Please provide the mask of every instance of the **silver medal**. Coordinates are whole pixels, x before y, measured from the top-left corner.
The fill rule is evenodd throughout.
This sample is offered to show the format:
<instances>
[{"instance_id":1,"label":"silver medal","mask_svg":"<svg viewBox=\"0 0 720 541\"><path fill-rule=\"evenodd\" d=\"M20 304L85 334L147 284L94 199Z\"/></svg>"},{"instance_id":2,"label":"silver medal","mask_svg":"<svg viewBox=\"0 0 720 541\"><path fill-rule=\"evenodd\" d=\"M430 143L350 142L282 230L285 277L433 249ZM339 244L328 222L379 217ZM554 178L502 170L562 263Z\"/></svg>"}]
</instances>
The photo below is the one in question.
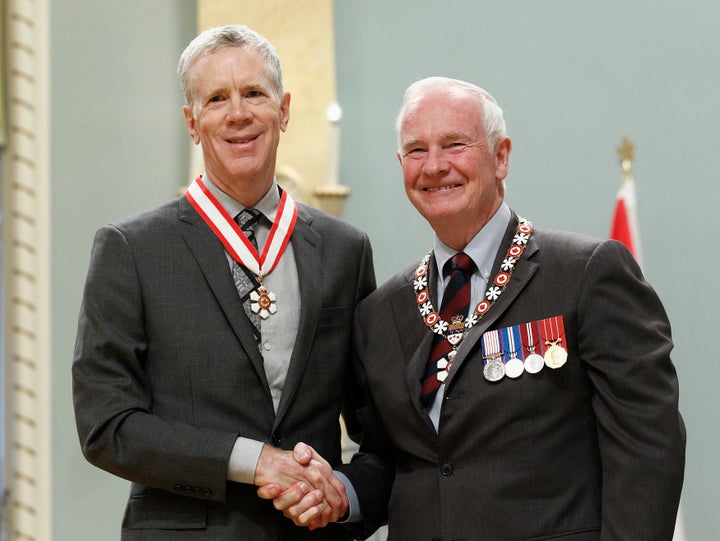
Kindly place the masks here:
<instances>
[{"instance_id":1,"label":"silver medal","mask_svg":"<svg viewBox=\"0 0 720 541\"><path fill-rule=\"evenodd\" d=\"M523 361L516 357L513 357L506 362L505 367L505 373L508 377L512 378L516 378L523 374L524 368Z\"/></svg>"},{"instance_id":2,"label":"silver medal","mask_svg":"<svg viewBox=\"0 0 720 541\"><path fill-rule=\"evenodd\" d=\"M525 371L533 374L537 373L541 371L545 363L543 357L536 353L532 353L527 357L525 358L524 365Z\"/></svg>"},{"instance_id":3,"label":"silver medal","mask_svg":"<svg viewBox=\"0 0 720 541\"><path fill-rule=\"evenodd\" d=\"M504 377L505 373L505 366L500 360L496 359L491 359L493 360L488 360L484 367L484 375L487 380L493 382L499 381Z\"/></svg>"}]
</instances>

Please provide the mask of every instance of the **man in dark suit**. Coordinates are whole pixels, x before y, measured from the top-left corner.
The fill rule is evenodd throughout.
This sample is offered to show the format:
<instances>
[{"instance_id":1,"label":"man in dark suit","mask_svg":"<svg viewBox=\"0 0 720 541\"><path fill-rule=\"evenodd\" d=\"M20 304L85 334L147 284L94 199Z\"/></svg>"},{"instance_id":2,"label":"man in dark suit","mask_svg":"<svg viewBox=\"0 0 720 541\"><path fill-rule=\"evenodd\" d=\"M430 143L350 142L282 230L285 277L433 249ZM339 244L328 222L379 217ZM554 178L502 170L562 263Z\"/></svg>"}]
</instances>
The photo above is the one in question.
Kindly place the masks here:
<instances>
[{"instance_id":1,"label":"man in dark suit","mask_svg":"<svg viewBox=\"0 0 720 541\"><path fill-rule=\"evenodd\" d=\"M344 512L345 489L329 467L340 462L340 415L344 397L352 396L349 359L355 305L376 287L368 236L337 219L293 201L274 181L277 144L288 123L290 94L283 92L280 64L273 45L247 27L231 26L206 30L188 45L177 68L186 94L185 116L191 137L202 149L207 173L193 182L186 195L152 210L102 227L96 235L81 309L73 370L74 407L83 453L94 465L133 482L122 526L122 540L334 540L351 539L340 527L314 532L298 527L256 494L257 487L269 482L289 487L294 481L325 493L325 519L334 520ZM289 450L300 440L308 442L322 457L299 466Z\"/></svg>"},{"instance_id":2,"label":"man in dark suit","mask_svg":"<svg viewBox=\"0 0 720 541\"><path fill-rule=\"evenodd\" d=\"M500 541L561 539L565 541L669 541L672 537L684 472L685 430L678 409L678 382L670 358L671 330L664 309L629 252L620 243L536 228L510 210L503 197L511 147L500 107L486 91L465 82L433 76L409 87L398 118L399 156L408 198L434 229L433 249L370 295L357 310L356 336L366 395L358 413L365 426L360 453L342 469L360 500L350 515L364 520L370 531L387 518L391 541ZM268 486L264 497L276 497L276 505L301 524L320 526L319 491L302 492L296 485L282 494Z\"/></svg>"}]
</instances>

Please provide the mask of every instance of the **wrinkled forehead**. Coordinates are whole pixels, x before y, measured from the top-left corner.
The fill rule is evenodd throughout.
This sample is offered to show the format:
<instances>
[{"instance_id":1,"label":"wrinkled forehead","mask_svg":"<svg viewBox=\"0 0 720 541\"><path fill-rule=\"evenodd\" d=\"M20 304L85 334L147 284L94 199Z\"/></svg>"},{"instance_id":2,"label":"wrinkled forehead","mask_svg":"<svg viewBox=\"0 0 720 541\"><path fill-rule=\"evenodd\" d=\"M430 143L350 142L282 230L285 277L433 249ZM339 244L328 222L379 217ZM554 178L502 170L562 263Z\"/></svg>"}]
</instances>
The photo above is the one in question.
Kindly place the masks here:
<instances>
[{"instance_id":1,"label":"wrinkled forehead","mask_svg":"<svg viewBox=\"0 0 720 541\"><path fill-rule=\"evenodd\" d=\"M409 138L427 137L431 134L435 136L454 137L459 135L470 136L479 136L484 135L482 110L482 105L476 96L470 94L462 89L451 88L427 92L414 98L407 103L400 127L400 135L402 140Z\"/></svg>"}]
</instances>

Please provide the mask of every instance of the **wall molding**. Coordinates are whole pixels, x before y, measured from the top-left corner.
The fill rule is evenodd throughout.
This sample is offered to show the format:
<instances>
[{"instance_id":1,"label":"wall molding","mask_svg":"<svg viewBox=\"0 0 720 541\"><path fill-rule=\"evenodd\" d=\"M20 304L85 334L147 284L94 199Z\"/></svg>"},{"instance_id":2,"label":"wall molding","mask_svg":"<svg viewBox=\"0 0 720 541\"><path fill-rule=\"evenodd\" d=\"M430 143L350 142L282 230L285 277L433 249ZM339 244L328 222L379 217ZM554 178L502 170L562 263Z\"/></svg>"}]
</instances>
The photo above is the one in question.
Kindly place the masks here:
<instances>
[{"instance_id":1,"label":"wall molding","mask_svg":"<svg viewBox=\"0 0 720 541\"><path fill-rule=\"evenodd\" d=\"M51 429L50 282L50 223L49 139L50 125L49 100L49 0L7 0L4 25L7 69L7 147L3 160L2 208L3 212L3 265L5 284L5 349L6 457L5 472L6 492L4 501L3 536L14 541L45 541L51 539L52 523Z\"/></svg>"}]
</instances>

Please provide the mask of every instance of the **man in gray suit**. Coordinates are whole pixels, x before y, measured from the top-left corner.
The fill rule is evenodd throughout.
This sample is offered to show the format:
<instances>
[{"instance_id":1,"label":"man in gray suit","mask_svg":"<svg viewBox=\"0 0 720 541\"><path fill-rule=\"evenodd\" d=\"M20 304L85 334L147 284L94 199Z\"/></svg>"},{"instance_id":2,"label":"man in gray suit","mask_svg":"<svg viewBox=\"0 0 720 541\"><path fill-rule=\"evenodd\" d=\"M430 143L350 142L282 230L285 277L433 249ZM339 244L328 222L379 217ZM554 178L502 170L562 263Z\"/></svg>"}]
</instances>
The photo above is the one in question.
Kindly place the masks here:
<instances>
[{"instance_id":1,"label":"man in gray suit","mask_svg":"<svg viewBox=\"0 0 720 541\"><path fill-rule=\"evenodd\" d=\"M275 49L267 40L244 26L231 26L206 30L189 44L177 66L186 96L184 112L190 137L201 146L207 172L194 181L184 196L142 214L119 220L99 230L95 237L80 316L73 369L74 408L83 453L92 464L133 482L122 526L122 540L343 540L351 537L339 528L314 532L296 526L256 493L257 487L270 482L286 487L294 483L324 491L324 519L335 520L346 510L344 488L329 466L340 463L340 415L344 400L354 396L349 364L354 307L376 287L368 236L342 221L294 201L274 180L278 140L288 124L290 95L283 91L281 69ZM298 465L290 450L302 439L324 457Z\"/></svg>"},{"instance_id":2,"label":"man in gray suit","mask_svg":"<svg viewBox=\"0 0 720 541\"><path fill-rule=\"evenodd\" d=\"M398 118L399 156L408 198L435 230L431 251L371 294L358 308L356 330L360 375L367 391L358 413L365 426L360 452L350 465L341 466L360 502L351 513L371 530L387 518L391 541L500 541L561 539L565 541L669 541L672 537L684 472L685 430L678 409L678 382L670 357L672 333L664 309L627 249L617 242L540 229L511 211L503 197L511 147L500 107L486 91L463 81L434 77L417 82L408 89ZM297 485L281 494L270 486L260 489L299 524L321 525L320 491L304 491Z\"/></svg>"}]
</instances>

